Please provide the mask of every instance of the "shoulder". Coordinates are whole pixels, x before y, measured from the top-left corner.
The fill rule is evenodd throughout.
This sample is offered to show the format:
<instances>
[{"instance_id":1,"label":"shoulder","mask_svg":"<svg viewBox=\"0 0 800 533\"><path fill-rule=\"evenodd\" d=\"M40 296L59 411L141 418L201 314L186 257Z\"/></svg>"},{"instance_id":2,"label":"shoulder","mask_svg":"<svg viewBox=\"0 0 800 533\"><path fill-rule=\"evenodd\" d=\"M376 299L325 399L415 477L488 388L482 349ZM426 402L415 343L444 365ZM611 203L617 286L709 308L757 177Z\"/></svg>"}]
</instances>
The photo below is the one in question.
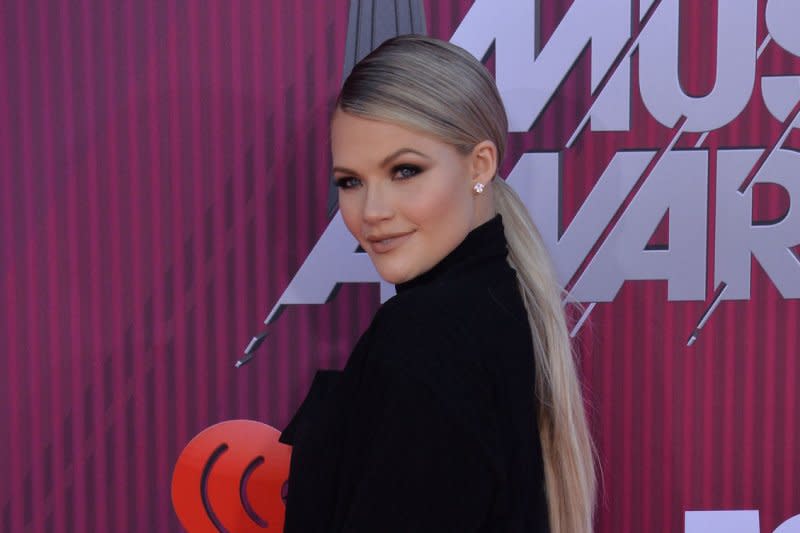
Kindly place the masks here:
<instances>
[{"instance_id":1,"label":"shoulder","mask_svg":"<svg viewBox=\"0 0 800 533\"><path fill-rule=\"evenodd\" d=\"M488 311L499 312L498 318L512 318L519 313L520 308L513 305L519 298L515 273L507 267L497 276L490 276L491 272L482 273L455 279L450 279L434 284L423 286L397 294L384 303L376 316L390 317L395 320L408 318L425 324L469 323L485 319Z\"/></svg>"},{"instance_id":2,"label":"shoulder","mask_svg":"<svg viewBox=\"0 0 800 533\"><path fill-rule=\"evenodd\" d=\"M457 331L444 329L417 316L410 317L402 313L402 306L391 305L382 309L366 354L366 359L359 383L359 397L366 411L372 413L381 425L388 426L393 434L419 434L420 438L437 442L459 443L460 449L473 449L492 462L496 456L498 427L495 397L497 381L481 362L480 351L465 338L460 338Z\"/></svg>"},{"instance_id":3,"label":"shoulder","mask_svg":"<svg viewBox=\"0 0 800 533\"><path fill-rule=\"evenodd\" d=\"M378 344L396 356L414 357L433 352L447 352L451 361L466 361L479 356L481 351L495 351L500 346L506 347L506 342L520 336L525 337L529 331L527 316L514 275L477 281L468 279L428 286L397 294L383 304L374 317L371 328Z\"/></svg>"},{"instance_id":4,"label":"shoulder","mask_svg":"<svg viewBox=\"0 0 800 533\"><path fill-rule=\"evenodd\" d=\"M447 357L450 365L471 360L478 354L479 328L481 309L486 304L474 294L468 297L464 294L458 295L449 287L432 289L426 287L396 295L383 304L376 314L372 323L374 347L388 365L401 365L409 369L415 368L415 364L432 363L440 357Z\"/></svg>"},{"instance_id":5,"label":"shoulder","mask_svg":"<svg viewBox=\"0 0 800 533\"><path fill-rule=\"evenodd\" d=\"M490 327L484 330L481 323L490 297L473 294L467 299L455 296L450 288L430 290L426 287L397 295L383 304L374 317L367 357L371 375L381 375L383 380L404 382L408 385L393 390L417 394L420 388L430 392L430 398L453 416L467 423L473 413L473 420L483 419L491 408L497 377L492 368L496 332Z\"/></svg>"}]
</instances>

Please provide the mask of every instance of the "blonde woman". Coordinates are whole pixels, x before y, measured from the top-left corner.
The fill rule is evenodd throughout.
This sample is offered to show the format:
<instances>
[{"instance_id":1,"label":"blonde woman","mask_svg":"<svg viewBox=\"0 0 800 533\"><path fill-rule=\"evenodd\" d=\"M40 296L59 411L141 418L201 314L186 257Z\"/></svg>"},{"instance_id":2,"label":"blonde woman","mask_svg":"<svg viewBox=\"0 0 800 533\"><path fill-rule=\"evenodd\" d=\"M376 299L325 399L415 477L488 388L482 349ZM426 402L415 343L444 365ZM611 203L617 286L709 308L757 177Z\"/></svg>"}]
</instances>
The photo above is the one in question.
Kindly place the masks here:
<instances>
[{"instance_id":1,"label":"blonde woman","mask_svg":"<svg viewBox=\"0 0 800 533\"><path fill-rule=\"evenodd\" d=\"M334 172L342 218L384 279L396 285L397 295L382 305L341 371L319 371L302 406L282 434L282 441L293 445L286 511L286 532L529 532L582 533L591 531L596 486L591 441L557 285L542 242L522 202L497 174L505 146L508 119L491 76L477 60L455 45L422 36L402 36L385 42L356 66L344 84L330 125Z\"/></svg>"}]
</instances>

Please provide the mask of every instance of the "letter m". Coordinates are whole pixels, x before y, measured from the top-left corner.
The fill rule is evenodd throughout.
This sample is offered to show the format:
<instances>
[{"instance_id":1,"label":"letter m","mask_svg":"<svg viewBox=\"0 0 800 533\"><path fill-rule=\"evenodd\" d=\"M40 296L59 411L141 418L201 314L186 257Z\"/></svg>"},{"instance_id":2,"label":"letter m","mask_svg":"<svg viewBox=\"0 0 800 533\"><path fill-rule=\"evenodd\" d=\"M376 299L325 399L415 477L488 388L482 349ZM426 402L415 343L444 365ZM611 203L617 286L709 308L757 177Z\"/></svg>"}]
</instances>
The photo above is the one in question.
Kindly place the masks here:
<instances>
[{"instance_id":1,"label":"letter m","mask_svg":"<svg viewBox=\"0 0 800 533\"><path fill-rule=\"evenodd\" d=\"M476 0L451 38L451 42L464 48L479 59L485 58L494 43L496 80L509 117L510 131L523 132L530 130L587 45L591 42L591 92L595 92L629 37L631 21L631 0L575 0L545 45L540 48L541 35L539 0ZM629 103L625 100L612 102L607 99L594 105L592 116L594 129L626 129ZM603 91L603 96L617 94L624 88L623 94L629 94L630 74L629 61L623 61ZM614 112L623 119L623 124L613 116Z\"/></svg>"}]
</instances>

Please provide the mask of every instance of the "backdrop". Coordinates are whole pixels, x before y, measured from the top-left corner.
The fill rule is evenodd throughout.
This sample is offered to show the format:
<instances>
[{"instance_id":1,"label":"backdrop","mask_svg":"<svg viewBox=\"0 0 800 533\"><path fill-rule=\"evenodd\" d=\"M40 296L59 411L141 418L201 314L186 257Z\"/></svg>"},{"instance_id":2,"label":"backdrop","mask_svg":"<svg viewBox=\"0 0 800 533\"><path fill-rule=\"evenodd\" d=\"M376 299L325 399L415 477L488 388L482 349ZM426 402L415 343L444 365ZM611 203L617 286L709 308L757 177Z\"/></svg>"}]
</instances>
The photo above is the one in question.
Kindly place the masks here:
<instances>
[{"instance_id":1,"label":"backdrop","mask_svg":"<svg viewBox=\"0 0 800 533\"><path fill-rule=\"evenodd\" d=\"M800 4L790 1L581 0L371 1L135 1L0 0L0 426L0 530L9 532L180 531L169 500L172 469L181 450L194 435L218 421L247 417L282 429L300 403L316 368L342 367L355 341L391 288L365 281L377 279L342 228L329 197L328 116L347 63L385 35L406 27L456 42L487 62L506 101L513 129L503 172L524 197L549 244L562 281L586 312L575 314L575 333L592 428L603 470L598 532L800 532L800 501L798 325L800 320L800 133L800 40L795 28ZM270 313L269 335L252 362L238 370L233 363Z\"/></svg>"}]
</instances>

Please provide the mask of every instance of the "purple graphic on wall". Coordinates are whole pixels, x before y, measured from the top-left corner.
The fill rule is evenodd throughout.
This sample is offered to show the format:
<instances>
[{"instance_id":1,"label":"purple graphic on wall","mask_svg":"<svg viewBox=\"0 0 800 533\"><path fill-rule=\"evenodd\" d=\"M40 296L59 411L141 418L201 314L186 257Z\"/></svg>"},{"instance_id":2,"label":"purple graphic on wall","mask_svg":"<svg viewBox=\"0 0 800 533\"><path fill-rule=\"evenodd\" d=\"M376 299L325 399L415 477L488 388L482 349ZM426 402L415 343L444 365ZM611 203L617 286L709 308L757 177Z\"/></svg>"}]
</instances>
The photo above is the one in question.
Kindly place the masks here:
<instances>
[{"instance_id":1,"label":"purple graphic on wall","mask_svg":"<svg viewBox=\"0 0 800 533\"><path fill-rule=\"evenodd\" d=\"M0 0L0 425L0 532L180 531L170 500L171 473L180 452L193 436L219 421L245 417L282 428L300 403L317 368L340 368L388 289L362 280L360 264L324 279L322 301L287 304L251 363L237 371L232 364L313 256L314 246L329 246L347 261L367 258L323 237L337 218L329 171L328 117L347 66L401 26L459 43L486 61L506 99L513 129L502 173L522 193L548 242L568 290L587 310L574 327L591 422L603 469L597 532L687 531L797 532L800 507L798 428L798 215L800 44L795 29L796 3L784 1L698 2L671 0L555 1L513 0L208 2Z\"/></svg>"}]
</instances>

